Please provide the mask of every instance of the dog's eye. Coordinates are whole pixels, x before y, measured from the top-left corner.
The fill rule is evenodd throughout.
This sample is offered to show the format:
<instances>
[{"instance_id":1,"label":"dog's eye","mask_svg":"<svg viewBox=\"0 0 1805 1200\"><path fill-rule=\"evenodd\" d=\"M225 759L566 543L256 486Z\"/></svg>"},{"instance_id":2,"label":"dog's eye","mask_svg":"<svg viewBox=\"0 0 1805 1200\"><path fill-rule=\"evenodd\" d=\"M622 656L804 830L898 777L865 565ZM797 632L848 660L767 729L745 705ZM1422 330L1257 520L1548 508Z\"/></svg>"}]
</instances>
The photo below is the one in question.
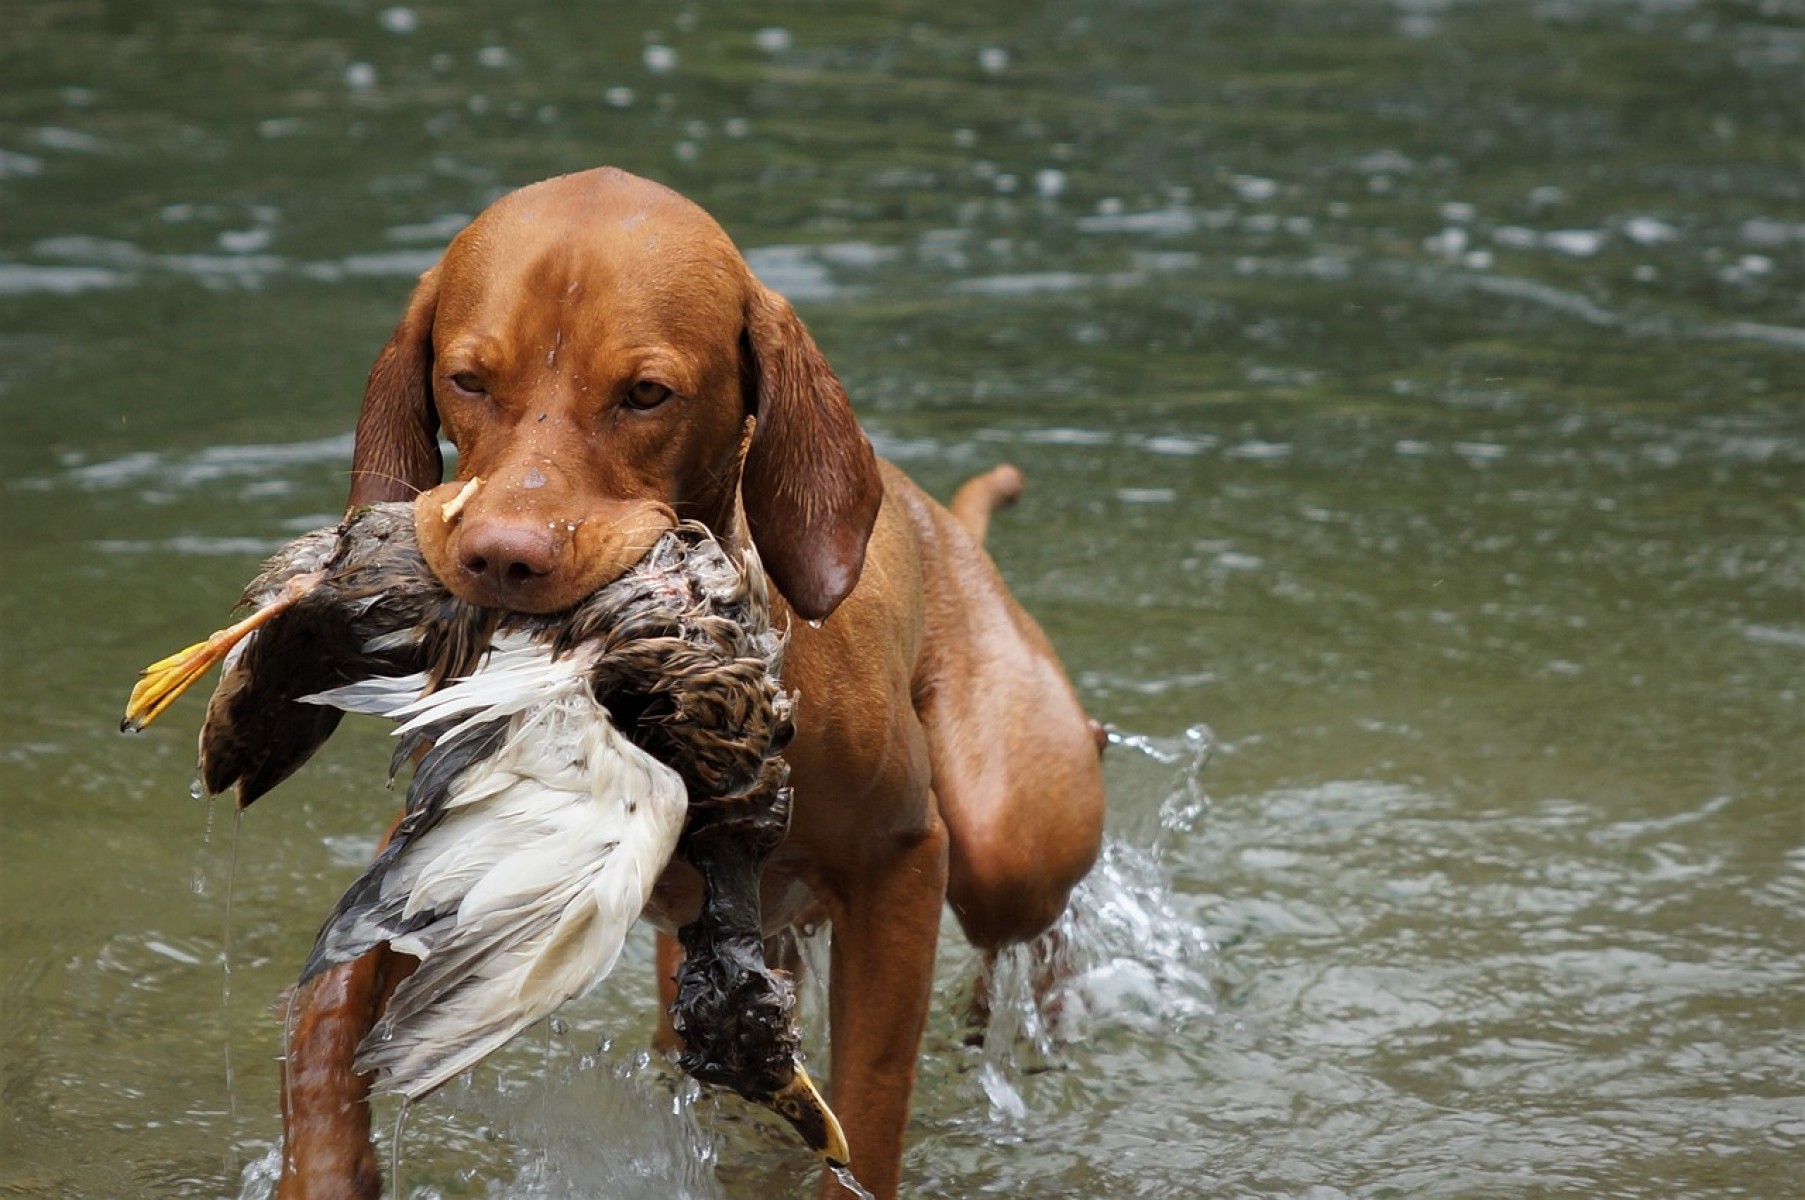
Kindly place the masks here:
<instances>
[{"instance_id":1,"label":"dog's eye","mask_svg":"<svg viewBox=\"0 0 1805 1200\"><path fill-rule=\"evenodd\" d=\"M482 395L486 390L482 379L472 371L459 371L449 376L449 381L453 388L462 393L469 395Z\"/></svg>"},{"instance_id":2,"label":"dog's eye","mask_svg":"<svg viewBox=\"0 0 1805 1200\"><path fill-rule=\"evenodd\" d=\"M642 380L635 383L628 392L627 401L631 407L641 410L648 410L658 407L672 396L672 390L663 385L649 380Z\"/></svg>"}]
</instances>

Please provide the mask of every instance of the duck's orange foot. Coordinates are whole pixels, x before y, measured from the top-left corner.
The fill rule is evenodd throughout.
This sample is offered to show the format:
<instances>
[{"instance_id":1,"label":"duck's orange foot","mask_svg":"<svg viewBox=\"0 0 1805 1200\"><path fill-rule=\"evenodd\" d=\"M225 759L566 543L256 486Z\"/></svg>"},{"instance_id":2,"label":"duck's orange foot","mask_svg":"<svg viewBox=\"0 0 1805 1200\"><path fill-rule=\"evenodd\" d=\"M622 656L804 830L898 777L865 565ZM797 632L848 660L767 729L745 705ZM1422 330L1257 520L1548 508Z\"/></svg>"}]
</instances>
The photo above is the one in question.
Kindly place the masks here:
<instances>
[{"instance_id":1,"label":"duck's orange foot","mask_svg":"<svg viewBox=\"0 0 1805 1200\"><path fill-rule=\"evenodd\" d=\"M139 732L157 718L196 682L229 654L232 649L264 624L291 606L318 582L317 574L291 579L277 599L237 623L144 668L130 695L120 727L121 732Z\"/></svg>"}]
</instances>

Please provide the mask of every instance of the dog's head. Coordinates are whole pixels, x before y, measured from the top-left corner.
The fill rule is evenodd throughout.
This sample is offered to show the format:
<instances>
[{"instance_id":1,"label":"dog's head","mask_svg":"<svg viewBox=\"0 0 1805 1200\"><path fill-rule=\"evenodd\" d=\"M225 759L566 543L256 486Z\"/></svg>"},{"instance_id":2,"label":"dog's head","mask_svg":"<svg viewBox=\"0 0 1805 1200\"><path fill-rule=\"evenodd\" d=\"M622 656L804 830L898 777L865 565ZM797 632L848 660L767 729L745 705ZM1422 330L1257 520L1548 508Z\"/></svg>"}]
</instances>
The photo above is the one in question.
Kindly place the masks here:
<instances>
[{"instance_id":1,"label":"dog's head","mask_svg":"<svg viewBox=\"0 0 1805 1200\"><path fill-rule=\"evenodd\" d=\"M600 169L538 183L497 201L452 241L440 263L422 278L399 325L371 371L356 434L351 505L418 495L415 521L428 563L455 595L476 603L536 613L562 610L622 573L680 518L698 519L731 538L740 513L778 589L801 616L830 614L856 583L883 490L874 458L838 380L788 303L755 280L726 233L698 207L667 189L616 170ZM456 479L441 483L440 429L458 450Z\"/></svg>"}]
</instances>

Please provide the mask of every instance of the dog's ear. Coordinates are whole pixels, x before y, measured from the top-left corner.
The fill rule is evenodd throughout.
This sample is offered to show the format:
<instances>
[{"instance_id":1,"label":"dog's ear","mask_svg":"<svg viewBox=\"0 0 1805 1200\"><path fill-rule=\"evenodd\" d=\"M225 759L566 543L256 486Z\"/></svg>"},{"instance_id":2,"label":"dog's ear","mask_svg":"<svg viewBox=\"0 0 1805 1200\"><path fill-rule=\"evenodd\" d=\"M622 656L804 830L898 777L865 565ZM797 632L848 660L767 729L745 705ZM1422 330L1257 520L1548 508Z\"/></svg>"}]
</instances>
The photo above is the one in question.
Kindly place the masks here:
<instances>
[{"instance_id":1,"label":"dog's ear","mask_svg":"<svg viewBox=\"0 0 1805 1200\"><path fill-rule=\"evenodd\" d=\"M439 423L430 388L433 361L432 328L437 303L439 267L423 275L393 336L380 352L370 372L356 428L349 507L392 500L411 500L419 491L439 484L444 469L437 436Z\"/></svg>"},{"instance_id":2,"label":"dog's ear","mask_svg":"<svg viewBox=\"0 0 1805 1200\"><path fill-rule=\"evenodd\" d=\"M827 617L851 591L859 578L883 491L872 447L856 421L842 385L787 301L754 281L747 308L743 357L748 375L749 405L757 420L742 474L742 498L750 534L778 589L800 615L813 621Z\"/></svg>"}]
</instances>

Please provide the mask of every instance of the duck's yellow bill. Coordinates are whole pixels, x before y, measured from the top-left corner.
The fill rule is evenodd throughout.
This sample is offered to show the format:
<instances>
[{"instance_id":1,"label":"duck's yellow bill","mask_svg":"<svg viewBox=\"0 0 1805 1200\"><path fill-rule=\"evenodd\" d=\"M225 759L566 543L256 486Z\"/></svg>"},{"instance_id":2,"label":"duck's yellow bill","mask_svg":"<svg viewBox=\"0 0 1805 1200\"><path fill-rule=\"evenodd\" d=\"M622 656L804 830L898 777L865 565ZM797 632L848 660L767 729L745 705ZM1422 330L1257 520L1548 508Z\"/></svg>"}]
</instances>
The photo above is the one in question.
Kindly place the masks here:
<instances>
[{"instance_id":1,"label":"duck's yellow bill","mask_svg":"<svg viewBox=\"0 0 1805 1200\"><path fill-rule=\"evenodd\" d=\"M792 1080L766 1102L769 1107L790 1122L810 1148L831 1166L842 1167L850 1161L850 1152L840 1123L803 1068L798 1063Z\"/></svg>"},{"instance_id":2,"label":"duck's yellow bill","mask_svg":"<svg viewBox=\"0 0 1805 1200\"><path fill-rule=\"evenodd\" d=\"M147 666L131 692L120 727L122 732L138 732L150 724L249 635L294 603L304 591L291 585L277 600L233 625L214 633L204 640Z\"/></svg>"}]
</instances>

